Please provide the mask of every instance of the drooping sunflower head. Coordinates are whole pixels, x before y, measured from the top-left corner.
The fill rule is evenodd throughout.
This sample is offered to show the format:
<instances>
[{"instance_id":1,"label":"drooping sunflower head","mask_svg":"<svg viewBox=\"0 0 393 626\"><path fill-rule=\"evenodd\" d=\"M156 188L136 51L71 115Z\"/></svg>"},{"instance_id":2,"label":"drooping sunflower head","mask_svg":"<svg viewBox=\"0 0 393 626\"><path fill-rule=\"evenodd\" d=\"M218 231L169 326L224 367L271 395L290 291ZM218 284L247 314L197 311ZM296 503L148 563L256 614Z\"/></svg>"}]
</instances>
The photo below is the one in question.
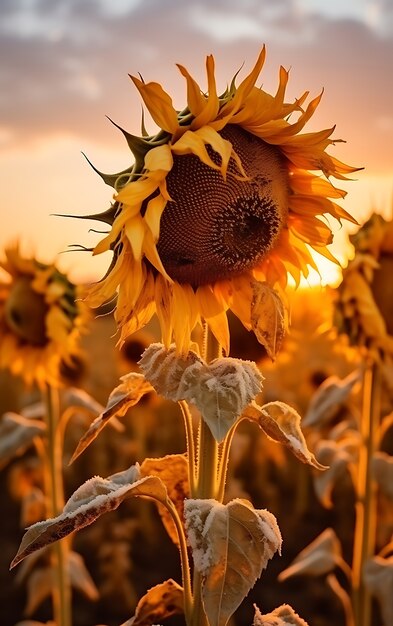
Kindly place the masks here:
<instances>
[{"instance_id":1,"label":"drooping sunflower head","mask_svg":"<svg viewBox=\"0 0 393 626\"><path fill-rule=\"evenodd\" d=\"M47 265L39 262L34 258L24 258L20 253L18 247L14 246L5 250L5 260L0 262L0 266L8 275L6 279L0 283L0 366L23 378L27 385L35 383L41 386L46 384L57 385L61 384L61 370L64 365L72 366L72 359L78 355L80 335L88 319L88 310L85 304L78 299L78 288L62 273L53 265Z\"/></svg>"},{"instance_id":2,"label":"drooping sunflower head","mask_svg":"<svg viewBox=\"0 0 393 626\"><path fill-rule=\"evenodd\" d=\"M345 196L345 192L333 186L328 177L344 178L355 169L326 154L333 128L318 132L299 134L316 109L320 95L304 107L308 92L290 104L284 101L289 72L280 67L278 89L273 97L255 85L266 57L263 48L251 73L237 86L234 78L222 95L217 94L213 56L209 56L206 63L208 90L204 93L185 67L178 66L187 84L187 107L181 111L176 110L169 95L155 82L146 83L135 77L131 77L154 121L162 130L150 137L142 126L142 137L137 137L121 129L133 154L134 162L129 168L115 175L100 174L115 190L114 203L108 211L89 218L103 221L110 226L110 233L94 248L94 255L112 249L113 261L105 277L90 290L89 303L94 307L117 294L116 318L121 329L121 342L130 334L145 325L156 311L160 322L164 344L175 342L180 352L188 350L192 331L199 322L206 322L225 350L229 351L229 334L226 313L230 308L249 331L256 326L256 295L261 282L277 289L285 289L288 273L298 282L303 274L307 277L310 267L317 269L312 249L333 260L327 247L332 241L332 231L323 216L353 220L334 200Z\"/></svg>"},{"instance_id":3,"label":"drooping sunflower head","mask_svg":"<svg viewBox=\"0 0 393 626\"><path fill-rule=\"evenodd\" d=\"M360 348L373 359L378 360L382 359L391 361L393 357L393 285L392 281L393 265L393 221L387 221L380 215L374 213L366 223L350 238L355 250L354 258L343 272L343 278L336 295L335 319L338 330L348 336L351 344Z\"/></svg>"}]
</instances>

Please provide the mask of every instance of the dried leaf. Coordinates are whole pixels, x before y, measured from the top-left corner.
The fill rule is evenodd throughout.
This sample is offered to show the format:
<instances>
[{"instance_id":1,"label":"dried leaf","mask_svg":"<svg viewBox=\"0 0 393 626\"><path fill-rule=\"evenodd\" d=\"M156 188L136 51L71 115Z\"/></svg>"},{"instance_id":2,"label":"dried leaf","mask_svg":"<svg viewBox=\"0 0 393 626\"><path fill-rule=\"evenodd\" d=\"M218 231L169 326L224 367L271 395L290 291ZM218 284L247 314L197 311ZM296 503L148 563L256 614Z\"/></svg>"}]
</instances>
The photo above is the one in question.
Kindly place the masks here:
<instances>
[{"instance_id":1,"label":"dried leaf","mask_svg":"<svg viewBox=\"0 0 393 626\"><path fill-rule=\"evenodd\" d=\"M393 456L383 452L376 452L372 459L372 470L374 479L376 480L381 490L388 498L393 500Z\"/></svg>"},{"instance_id":2,"label":"dried leaf","mask_svg":"<svg viewBox=\"0 0 393 626\"><path fill-rule=\"evenodd\" d=\"M377 556L365 562L364 571L364 581L370 592L376 598L379 603L384 626L391 626L393 623L393 556L386 559Z\"/></svg>"},{"instance_id":3,"label":"dried leaf","mask_svg":"<svg viewBox=\"0 0 393 626\"><path fill-rule=\"evenodd\" d=\"M27 601L24 614L27 616L31 616L44 601L47 598L51 596L53 587L56 585L56 577L54 569L50 567L42 567L34 570L29 577L27 584Z\"/></svg>"},{"instance_id":4,"label":"dried leaf","mask_svg":"<svg viewBox=\"0 0 393 626\"><path fill-rule=\"evenodd\" d=\"M0 469L4 468L14 457L22 454L32 443L35 437L43 435L46 427L42 420L28 418L13 412L6 412L3 416L0 422Z\"/></svg>"},{"instance_id":5,"label":"dried leaf","mask_svg":"<svg viewBox=\"0 0 393 626\"><path fill-rule=\"evenodd\" d=\"M192 550L195 568L202 574L202 596L205 610L210 626L224 626L260 576L268 561L281 546L281 536L275 517L266 510L255 510L247 500L236 499L224 505L214 500L190 499L185 502L185 515L187 534Z\"/></svg>"},{"instance_id":6,"label":"dried leaf","mask_svg":"<svg viewBox=\"0 0 393 626\"><path fill-rule=\"evenodd\" d=\"M332 376L328 378L322 383L313 396L311 400L305 416L302 422L304 427L320 427L330 423L341 409L348 398L354 386L359 380L360 376L359 372L353 372L344 379L340 379L336 376Z\"/></svg>"},{"instance_id":7,"label":"dried leaf","mask_svg":"<svg viewBox=\"0 0 393 626\"><path fill-rule=\"evenodd\" d=\"M70 387L65 389L63 393L63 397L64 403L68 406L72 406L85 408L93 414L98 414L102 413L106 409L97 400L85 391L81 389L74 387Z\"/></svg>"},{"instance_id":8,"label":"dried leaf","mask_svg":"<svg viewBox=\"0 0 393 626\"><path fill-rule=\"evenodd\" d=\"M261 282L253 281L253 298L251 304L251 325L257 339L265 348L270 358L274 360L281 347L285 332L285 308L278 292L271 287L267 282Z\"/></svg>"},{"instance_id":9,"label":"dried leaf","mask_svg":"<svg viewBox=\"0 0 393 626\"><path fill-rule=\"evenodd\" d=\"M158 393L169 399L176 401L185 400L193 404L198 408L216 440L220 442L224 439L228 431L246 406L261 390L263 377L253 362L228 357L213 360L209 365L203 361L194 352L189 352L186 358L177 356L175 348L166 349L160 344L153 344L145 352L140 363L146 377L153 385Z\"/></svg>"},{"instance_id":10,"label":"dried leaf","mask_svg":"<svg viewBox=\"0 0 393 626\"><path fill-rule=\"evenodd\" d=\"M92 423L87 431L80 440L70 462L71 463L85 450L107 424L112 417L117 416L124 416L128 409L137 404L143 395L152 391L152 386L145 379L143 375L132 372L121 377L122 383L113 390L110 395L106 406L104 410Z\"/></svg>"},{"instance_id":11,"label":"dried leaf","mask_svg":"<svg viewBox=\"0 0 393 626\"><path fill-rule=\"evenodd\" d=\"M81 592L85 597L91 601L97 601L99 597L99 593L97 588L85 565L84 561L81 555L73 551L68 554L68 564L71 586Z\"/></svg>"},{"instance_id":12,"label":"dried leaf","mask_svg":"<svg viewBox=\"0 0 393 626\"><path fill-rule=\"evenodd\" d=\"M291 606L284 604L274 610L270 613L262 615L260 611L256 605L254 605L255 612L253 626L309 626L306 622L295 613Z\"/></svg>"},{"instance_id":13,"label":"dried leaf","mask_svg":"<svg viewBox=\"0 0 393 626\"><path fill-rule=\"evenodd\" d=\"M77 489L65 505L62 513L55 518L39 522L28 528L22 539L18 552L11 564L11 568L15 566L29 554L62 538L73 532L93 523L101 515L118 507L125 498L136 496L147 496L165 503L167 496L165 487L158 477L148 477L140 479L138 466L133 466L127 470L113 475L105 479L98 476L90 479Z\"/></svg>"},{"instance_id":14,"label":"dried leaf","mask_svg":"<svg viewBox=\"0 0 393 626\"><path fill-rule=\"evenodd\" d=\"M164 619L173 615L183 613L183 588L170 578L169 580L159 584L152 588L142 597L138 603L134 617L121 625L123 626L151 626L158 620Z\"/></svg>"},{"instance_id":15,"label":"dried leaf","mask_svg":"<svg viewBox=\"0 0 393 626\"><path fill-rule=\"evenodd\" d=\"M326 508L330 508L333 506L332 495L334 486L344 478L349 471L351 476L351 465L355 460L354 452L351 449L351 443L348 447L345 442L340 443L328 440L322 440L316 444L316 452L319 458L327 467L325 473L314 475L313 480L316 494L322 505Z\"/></svg>"},{"instance_id":16,"label":"dried leaf","mask_svg":"<svg viewBox=\"0 0 393 626\"><path fill-rule=\"evenodd\" d=\"M144 460L140 467L140 474L141 478L147 476L158 476L166 486L168 496L175 505L181 520L184 518L184 500L189 497L188 464L186 455L168 455L162 458L149 458ZM172 518L167 508L158 504L159 512L165 528L173 542L177 545L179 545L178 535Z\"/></svg>"},{"instance_id":17,"label":"dried leaf","mask_svg":"<svg viewBox=\"0 0 393 626\"><path fill-rule=\"evenodd\" d=\"M305 575L318 576L327 574L333 571L337 565L342 566L342 556L340 543L333 529L329 528L324 531L313 541L297 555L290 566L281 572L278 578L281 582L295 575Z\"/></svg>"},{"instance_id":18,"label":"dried leaf","mask_svg":"<svg viewBox=\"0 0 393 626\"><path fill-rule=\"evenodd\" d=\"M257 422L262 429L269 438L276 442L281 443L288 447L299 460L312 466L320 470L324 470L327 468L320 463L308 449L306 441L300 427L301 418L295 409L280 401L276 401L260 406L253 402L243 411L242 417Z\"/></svg>"}]
</instances>

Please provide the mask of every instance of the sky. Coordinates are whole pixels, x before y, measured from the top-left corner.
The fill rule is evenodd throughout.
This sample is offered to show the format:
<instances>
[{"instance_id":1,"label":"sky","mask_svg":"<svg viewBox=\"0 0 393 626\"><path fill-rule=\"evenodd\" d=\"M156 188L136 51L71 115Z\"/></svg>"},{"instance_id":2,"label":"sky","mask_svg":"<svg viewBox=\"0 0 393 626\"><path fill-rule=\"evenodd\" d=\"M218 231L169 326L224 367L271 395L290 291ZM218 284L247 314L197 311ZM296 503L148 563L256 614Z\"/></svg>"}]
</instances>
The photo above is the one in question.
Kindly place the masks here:
<instances>
[{"instance_id":1,"label":"sky","mask_svg":"<svg viewBox=\"0 0 393 626\"><path fill-rule=\"evenodd\" d=\"M354 176L354 180L341 186L349 192L342 205L362 224L373 210L390 219L393 209L393 0L166 0L0 0L0 209L1 213L0 248L19 240L22 251L48 263L54 260L77 282L100 279L109 263L108 253L93 258L88 252L65 252L71 243L93 246L99 237L88 230L97 226L92 221L57 217L53 214L89 215L107 209L114 191L103 183L84 158L83 151L100 171L112 173L130 166L131 156L120 132L111 123L106 116L133 134L140 134L141 100L127 74L142 75L145 81L159 81L172 96L175 106L181 110L187 101L184 81L174 64L182 63L206 90L205 55L214 53L218 88L222 92L236 71L244 64L239 80L252 68L263 43L267 45L267 59L258 84L272 94L276 89L280 64L291 71L286 100L291 101L308 89L311 98L324 89L322 101L306 130L318 130L336 125L333 137L347 140L328 149L330 153L348 164L366 168ZM347 238L353 227L337 229L333 251L344 264L349 254ZM337 275L327 261L322 271L325 283ZM154 132L154 124L146 117L147 130Z\"/></svg>"}]
</instances>

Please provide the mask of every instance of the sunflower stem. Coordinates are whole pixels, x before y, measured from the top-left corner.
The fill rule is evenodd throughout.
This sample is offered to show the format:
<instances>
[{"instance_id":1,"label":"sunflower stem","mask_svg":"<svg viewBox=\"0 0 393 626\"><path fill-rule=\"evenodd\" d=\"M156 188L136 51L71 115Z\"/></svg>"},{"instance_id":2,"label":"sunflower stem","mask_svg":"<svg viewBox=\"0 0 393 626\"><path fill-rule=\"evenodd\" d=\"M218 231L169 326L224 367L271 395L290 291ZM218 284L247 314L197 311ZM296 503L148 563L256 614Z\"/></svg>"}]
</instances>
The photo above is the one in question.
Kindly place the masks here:
<instances>
[{"instance_id":1,"label":"sunflower stem","mask_svg":"<svg viewBox=\"0 0 393 626\"><path fill-rule=\"evenodd\" d=\"M186 401L183 400L179 402L184 420L185 427L186 441L188 465L188 468L190 491L191 498L195 497L196 489L196 479L195 450L192 417L189 407Z\"/></svg>"},{"instance_id":2,"label":"sunflower stem","mask_svg":"<svg viewBox=\"0 0 393 626\"><path fill-rule=\"evenodd\" d=\"M64 506L64 498L62 468L62 453L61 436L59 436L59 391L47 384L46 393L46 425L47 429L44 462L44 477L47 512L48 517L54 517L61 513ZM51 558L55 581L52 590L52 595L54 619L56 626L72 626L71 611L71 590L68 567L69 542L65 539L56 542L51 548Z\"/></svg>"},{"instance_id":3,"label":"sunflower stem","mask_svg":"<svg viewBox=\"0 0 393 626\"><path fill-rule=\"evenodd\" d=\"M371 596L363 581L363 569L366 560L374 555L376 534L376 485L372 478L371 463L376 447L376 436L379 426L381 407L381 382L379 366L375 363L366 365L363 380L363 399L361 421L361 445L359 454L356 513L353 560L352 568L353 572L353 602L355 621L355 626L371 626L371 611L372 607Z\"/></svg>"}]
</instances>

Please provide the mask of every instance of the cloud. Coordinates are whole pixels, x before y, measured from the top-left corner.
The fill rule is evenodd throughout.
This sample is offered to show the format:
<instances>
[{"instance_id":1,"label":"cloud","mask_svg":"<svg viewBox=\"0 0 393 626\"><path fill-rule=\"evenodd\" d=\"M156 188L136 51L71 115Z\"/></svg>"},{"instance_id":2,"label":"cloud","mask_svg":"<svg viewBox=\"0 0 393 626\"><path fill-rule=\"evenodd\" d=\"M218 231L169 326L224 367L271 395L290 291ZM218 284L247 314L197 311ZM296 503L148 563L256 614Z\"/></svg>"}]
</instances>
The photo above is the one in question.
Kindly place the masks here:
<instances>
[{"instance_id":1,"label":"cloud","mask_svg":"<svg viewBox=\"0 0 393 626\"><path fill-rule=\"evenodd\" d=\"M187 65L198 80L205 86L204 56L211 52L216 55L218 80L227 81L245 60L246 68L251 67L262 43L268 43L268 61L263 76L264 85L274 90L279 64L292 68L288 95L292 98L311 88L313 94L325 86L326 90L318 117L318 124L339 122L339 134L345 134L361 164L372 155L374 166L387 168L393 165L387 138L392 133L390 124L384 122L393 110L393 89L390 78L392 73L393 41L390 28L392 15L381 0L367 3L368 11L343 16L333 10L338 2L331 2L329 16L317 8L322 6L314 0L278 0L274 3L258 0L244 0L241 6L234 0L143 0L18 0L2 0L0 12L0 56L8 61L0 67L0 144L8 149L41 141L55 135L79 137L82 147L84 139L119 145L120 139L103 117L107 114L130 131L138 133L141 113L140 100L126 74L140 71L145 79L161 81L181 107L184 103L184 83L174 67L175 61Z\"/></svg>"}]
</instances>

